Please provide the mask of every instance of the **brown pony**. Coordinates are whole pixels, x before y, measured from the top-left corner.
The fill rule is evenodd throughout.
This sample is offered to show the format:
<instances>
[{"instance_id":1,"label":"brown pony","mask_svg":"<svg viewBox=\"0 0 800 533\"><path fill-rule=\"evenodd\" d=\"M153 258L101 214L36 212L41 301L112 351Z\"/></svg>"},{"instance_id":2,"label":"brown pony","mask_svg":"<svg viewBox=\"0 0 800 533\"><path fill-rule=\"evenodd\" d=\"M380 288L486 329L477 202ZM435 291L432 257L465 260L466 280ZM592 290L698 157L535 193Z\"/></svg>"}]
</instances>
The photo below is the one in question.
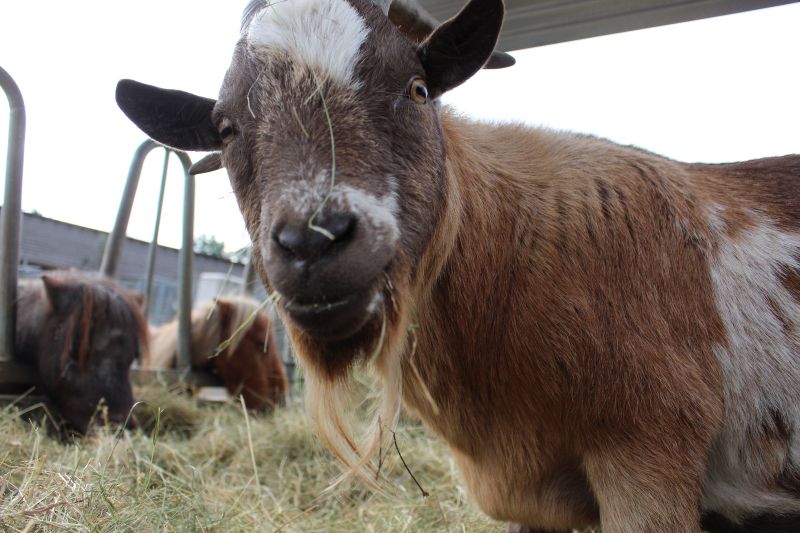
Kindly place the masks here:
<instances>
[{"instance_id":1,"label":"brown pony","mask_svg":"<svg viewBox=\"0 0 800 533\"><path fill-rule=\"evenodd\" d=\"M284 402L288 386L287 376L277 351L271 323L257 302L243 298L226 298L201 306L192 313L191 341L192 367L209 369L220 378L228 392L234 396L242 394L247 408L259 410ZM155 330L151 333L153 349L151 354L142 359L142 368L156 370L175 367L177 357L177 320Z\"/></svg>"},{"instance_id":2,"label":"brown pony","mask_svg":"<svg viewBox=\"0 0 800 533\"><path fill-rule=\"evenodd\" d=\"M38 279L21 281L18 290L15 356L20 362L34 365L38 383L72 428L85 434L102 398L108 409L108 420L119 423L125 420L133 405L129 370L133 359L147 353L146 323L141 310L141 298L110 281L96 275L74 272L51 272Z\"/></svg>"}]
</instances>

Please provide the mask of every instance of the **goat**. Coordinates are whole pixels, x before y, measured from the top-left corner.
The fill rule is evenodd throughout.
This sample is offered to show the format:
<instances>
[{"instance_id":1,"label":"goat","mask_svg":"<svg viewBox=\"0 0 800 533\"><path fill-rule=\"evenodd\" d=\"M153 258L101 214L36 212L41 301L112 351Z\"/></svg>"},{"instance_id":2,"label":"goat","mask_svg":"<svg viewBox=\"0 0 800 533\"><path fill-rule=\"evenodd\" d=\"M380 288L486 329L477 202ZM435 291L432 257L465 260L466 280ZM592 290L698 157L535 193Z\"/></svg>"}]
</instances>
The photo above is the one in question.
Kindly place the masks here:
<instances>
[{"instance_id":1,"label":"goat","mask_svg":"<svg viewBox=\"0 0 800 533\"><path fill-rule=\"evenodd\" d=\"M217 101L122 79L116 100L127 116L155 140L178 149L214 152L195 166L197 172L225 166L254 245L253 260L266 286L280 295L281 312L307 376L307 404L322 439L354 474L371 481L377 468L370 463L396 421L401 401L449 444L471 497L491 517L514 523L512 530L581 528L601 524L605 532L774 531L800 531L800 155L721 165L687 164L594 137L511 125L477 124L440 105L439 96L471 77L491 57L505 12L502 0L473 0L419 43L387 22L388 0L293 0L256 6L242 33ZM344 392L351 368L368 360L384 384L372 436L359 445L349 425L352 404Z\"/></svg>"}]
</instances>

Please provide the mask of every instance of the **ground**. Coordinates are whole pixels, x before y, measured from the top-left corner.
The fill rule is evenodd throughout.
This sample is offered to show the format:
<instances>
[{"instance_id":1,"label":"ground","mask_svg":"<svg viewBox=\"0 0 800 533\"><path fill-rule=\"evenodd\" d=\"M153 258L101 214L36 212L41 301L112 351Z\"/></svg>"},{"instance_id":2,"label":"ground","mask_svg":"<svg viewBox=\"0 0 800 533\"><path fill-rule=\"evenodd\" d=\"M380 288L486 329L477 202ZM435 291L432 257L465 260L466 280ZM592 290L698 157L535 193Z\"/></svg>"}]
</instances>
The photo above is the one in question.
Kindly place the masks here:
<instances>
[{"instance_id":1,"label":"ground","mask_svg":"<svg viewBox=\"0 0 800 533\"><path fill-rule=\"evenodd\" d=\"M85 439L64 439L54 435L43 409L36 408L27 413L19 404L0 408L0 498L0 531L226 531L427 532L504 532L507 526L490 520L468 501L446 447L414 420L402 419L397 435L398 446L410 470L430 496L424 497L393 449L382 469L389 481L389 495L376 494L357 481L326 493L326 489L339 472L336 461L318 442L299 402L270 414L249 415L249 427L239 403L205 403L160 386L143 389L139 395L147 403L136 407L141 427L134 431L100 430Z\"/></svg>"}]
</instances>

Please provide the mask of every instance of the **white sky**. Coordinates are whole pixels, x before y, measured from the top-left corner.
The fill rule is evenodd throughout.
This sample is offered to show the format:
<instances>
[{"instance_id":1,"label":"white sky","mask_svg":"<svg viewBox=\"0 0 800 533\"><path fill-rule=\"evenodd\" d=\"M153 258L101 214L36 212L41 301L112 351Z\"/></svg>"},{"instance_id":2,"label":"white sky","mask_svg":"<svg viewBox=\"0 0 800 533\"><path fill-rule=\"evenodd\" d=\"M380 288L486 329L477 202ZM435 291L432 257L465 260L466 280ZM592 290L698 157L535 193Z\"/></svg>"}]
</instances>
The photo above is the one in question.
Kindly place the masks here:
<instances>
[{"instance_id":1,"label":"white sky","mask_svg":"<svg viewBox=\"0 0 800 533\"><path fill-rule=\"evenodd\" d=\"M514 52L518 65L502 71L482 72L444 99L472 116L494 120L513 120L600 135L682 160L720 162L800 152L800 3L776 8ZM23 210L36 210L49 217L106 231L111 229L134 148L145 138L125 117L114 103L114 87L120 77L215 97L238 35L240 13L247 1L169 0L108 1L7 0L0 10L0 63L17 81L25 97L28 120L24 175ZM226 176L222 171L198 177L195 233L215 235L232 251L249 241ZM150 240L162 157L154 152L146 164L128 232L131 237ZM160 242L176 247L180 242L182 178L177 159L172 160ZM5 160L7 106L0 98L0 166Z\"/></svg>"}]
</instances>

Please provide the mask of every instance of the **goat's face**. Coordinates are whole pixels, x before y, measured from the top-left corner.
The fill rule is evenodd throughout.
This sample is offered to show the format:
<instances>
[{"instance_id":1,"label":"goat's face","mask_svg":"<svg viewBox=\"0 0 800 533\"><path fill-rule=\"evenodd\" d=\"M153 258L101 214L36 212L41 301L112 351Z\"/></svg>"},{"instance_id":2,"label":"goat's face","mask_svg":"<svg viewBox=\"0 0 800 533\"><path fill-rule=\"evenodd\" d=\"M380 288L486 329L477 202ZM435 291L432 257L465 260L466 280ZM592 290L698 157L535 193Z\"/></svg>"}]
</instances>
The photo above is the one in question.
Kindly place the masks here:
<instances>
[{"instance_id":1,"label":"goat's face","mask_svg":"<svg viewBox=\"0 0 800 533\"><path fill-rule=\"evenodd\" d=\"M387 282L402 265L414 264L431 235L442 200L442 148L434 106L424 97L423 70L415 49L373 6L362 6L362 13L344 0L319 5L315 0L291 0L257 14L238 49L213 115L214 122L234 130L226 137L223 158L271 287L282 296L283 307L293 322L306 333L321 340L340 341L357 334L381 309ZM265 43L287 40L291 49ZM292 37L280 34L292 30Z\"/></svg>"},{"instance_id":2,"label":"goat's face","mask_svg":"<svg viewBox=\"0 0 800 533\"><path fill-rule=\"evenodd\" d=\"M445 202L444 146L438 119L438 97L482 68L492 53L502 19L501 0L474 0L454 19L444 24L419 46L393 26L380 7L366 0L288 0L271 4L252 3L218 101L121 81L117 97L123 110L154 139L181 149L220 150L200 164L207 169L225 165L254 244L254 259L264 281L281 296L282 308L295 332L331 353L343 351L353 355L366 350L380 332L392 287L407 286L432 237ZM342 365L329 361L330 370Z\"/></svg>"}]
</instances>

